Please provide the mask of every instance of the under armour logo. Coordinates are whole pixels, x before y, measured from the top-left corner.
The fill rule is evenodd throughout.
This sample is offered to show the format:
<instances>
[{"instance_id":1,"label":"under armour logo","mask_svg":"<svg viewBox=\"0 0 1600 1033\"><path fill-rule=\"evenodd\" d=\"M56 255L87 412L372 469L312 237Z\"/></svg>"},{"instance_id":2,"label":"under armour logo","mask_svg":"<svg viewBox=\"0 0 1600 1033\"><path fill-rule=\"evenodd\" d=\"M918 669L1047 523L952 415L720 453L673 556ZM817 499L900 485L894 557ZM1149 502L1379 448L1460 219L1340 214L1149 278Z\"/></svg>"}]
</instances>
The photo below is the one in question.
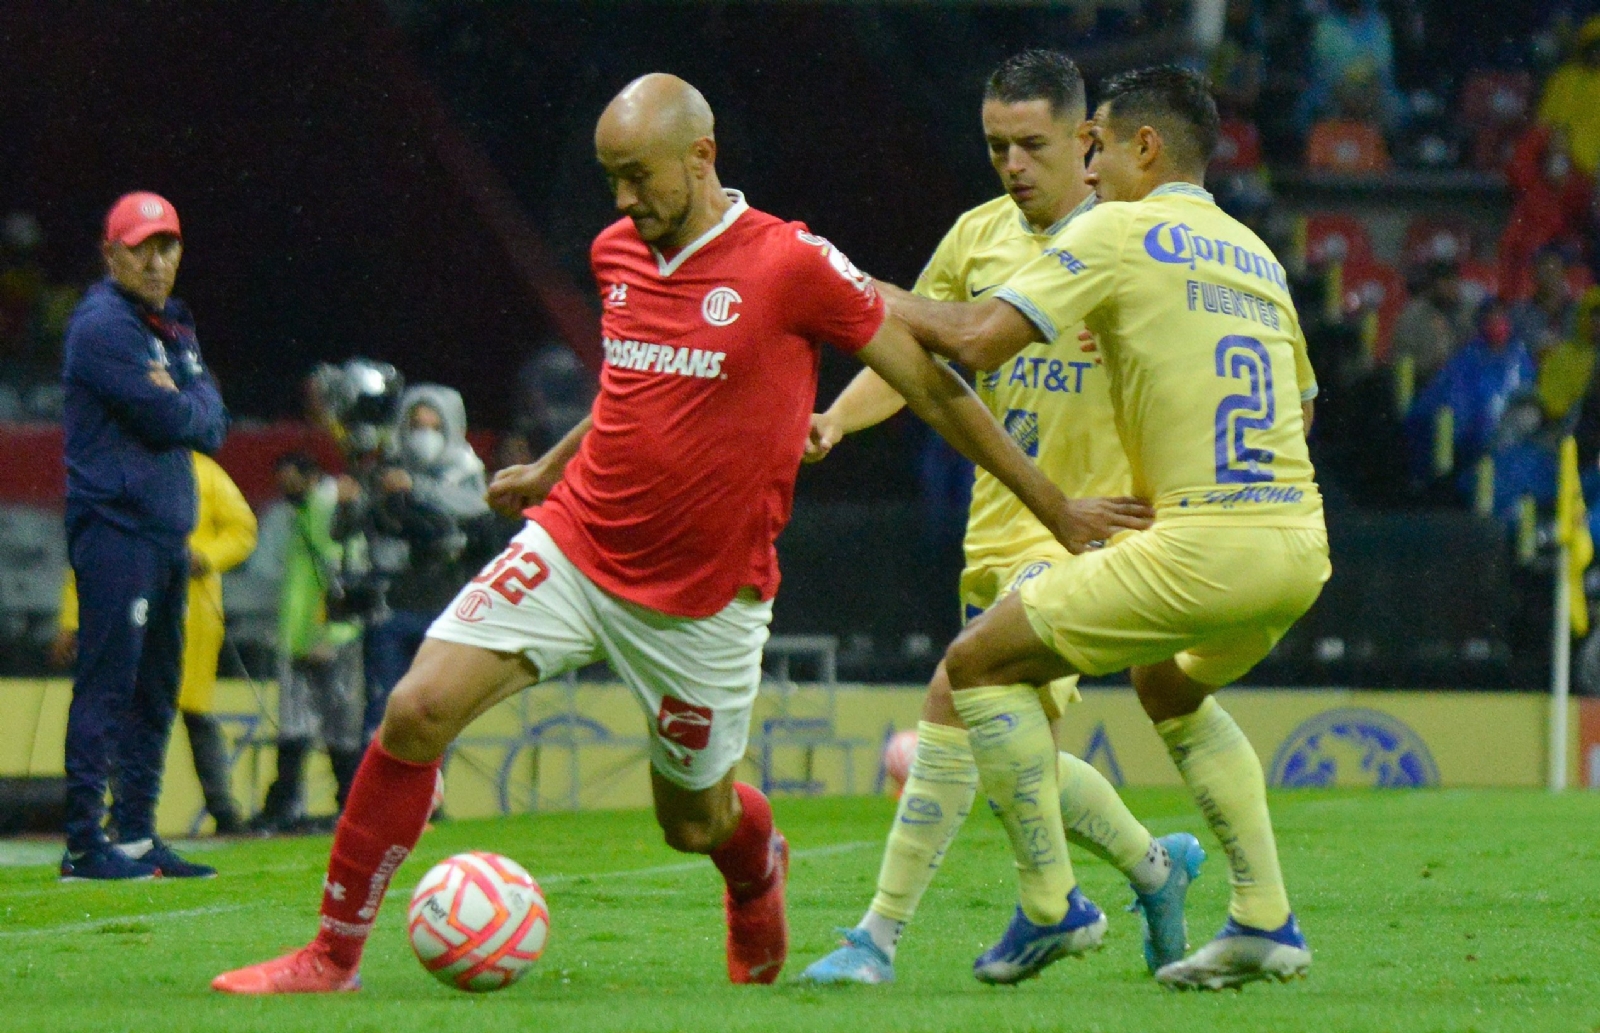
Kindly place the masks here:
<instances>
[{"instance_id":1,"label":"under armour logo","mask_svg":"<svg viewBox=\"0 0 1600 1033\"><path fill-rule=\"evenodd\" d=\"M625 282L611 284L606 301L607 305L613 307L621 307L626 305L628 286Z\"/></svg>"},{"instance_id":2,"label":"under armour logo","mask_svg":"<svg viewBox=\"0 0 1600 1033\"><path fill-rule=\"evenodd\" d=\"M334 901L343 901L346 895L345 887L342 884L325 879L324 888L326 894Z\"/></svg>"}]
</instances>

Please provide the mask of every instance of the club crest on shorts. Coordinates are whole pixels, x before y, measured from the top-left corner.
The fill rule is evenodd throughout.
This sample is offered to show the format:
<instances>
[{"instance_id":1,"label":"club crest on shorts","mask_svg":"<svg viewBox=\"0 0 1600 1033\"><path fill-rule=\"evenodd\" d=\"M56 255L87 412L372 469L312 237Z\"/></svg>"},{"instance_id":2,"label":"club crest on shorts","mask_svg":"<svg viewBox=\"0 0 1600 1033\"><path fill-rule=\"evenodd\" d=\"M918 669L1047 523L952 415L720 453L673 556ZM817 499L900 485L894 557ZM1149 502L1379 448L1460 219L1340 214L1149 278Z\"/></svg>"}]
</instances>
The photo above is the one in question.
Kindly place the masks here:
<instances>
[{"instance_id":1,"label":"club crest on shorts","mask_svg":"<svg viewBox=\"0 0 1600 1033\"><path fill-rule=\"evenodd\" d=\"M481 589L473 589L462 597L455 607L454 614L458 620L470 623L475 623L483 621L494 604L489 593Z\"/></svg>"},{"instance_id":2,"label":"club crest on shorts","mask_svg":"<svg viewBox=\"0 0 1600 1033\"><path fill-rule=\"evenodd\" d=\"M691 751L704 750L709 743L714 711L707 707L697 706L669 696L663 696L657 716L657 733L664 739Z\"/></svg>"}]
</instances>

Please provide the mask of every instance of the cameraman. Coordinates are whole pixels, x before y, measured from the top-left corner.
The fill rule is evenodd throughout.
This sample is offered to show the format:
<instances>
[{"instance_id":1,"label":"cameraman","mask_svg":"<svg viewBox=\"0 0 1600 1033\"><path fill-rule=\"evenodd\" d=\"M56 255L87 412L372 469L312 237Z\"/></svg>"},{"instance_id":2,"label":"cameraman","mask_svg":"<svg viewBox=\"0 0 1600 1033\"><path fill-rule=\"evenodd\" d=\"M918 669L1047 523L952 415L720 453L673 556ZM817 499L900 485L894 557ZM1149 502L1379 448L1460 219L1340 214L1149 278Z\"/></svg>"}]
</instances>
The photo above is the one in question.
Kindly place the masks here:
<instances>
[{"instance_id":1,"label":"cameraman","mask_svg":"<svg viewBox=\"0 0 1600 1033\"><path fill-rule=\"evenodd\" d=\"M367 520L374 566L386 578L388 614L368 628L366 647L369 689L364 728L369 738L381 720L389 693L406 671L429 626L480 564L492 519L486 500L485 468L465 439L465 407L457 390L437 385L421 385L406 390L400 400L398 438L387 465L378 472L376 498ZM504 542L487 546L494 551Z\"/></svg>"}]
</instances>

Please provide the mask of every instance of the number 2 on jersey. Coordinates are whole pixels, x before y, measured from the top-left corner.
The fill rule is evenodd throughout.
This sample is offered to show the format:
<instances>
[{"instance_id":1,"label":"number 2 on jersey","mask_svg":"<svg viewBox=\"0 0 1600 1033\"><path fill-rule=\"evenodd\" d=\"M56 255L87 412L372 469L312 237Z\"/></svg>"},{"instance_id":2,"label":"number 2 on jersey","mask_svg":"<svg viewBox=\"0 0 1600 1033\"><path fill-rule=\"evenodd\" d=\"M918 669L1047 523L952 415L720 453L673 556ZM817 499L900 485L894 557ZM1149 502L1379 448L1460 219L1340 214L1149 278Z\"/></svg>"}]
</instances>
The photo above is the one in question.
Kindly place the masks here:
<instances>
[{"instance_id":1,"label":"number 2 on jersey","mask_svg":"<svg viewBox=\"0 0 1600 1033\"><path fill-rule=\"evenodd\" d=\"M1248 391L1224 396L1215 413L1215 459L1216 481L1220 484L1247 484L1273 481L1275 474L1268 468L1275 458L1272 450L1246 445L1245 434L1249 431L1270 429L1276 420L1271 361L1265 346L1256 338L1240 335L1229 335L1219 340L1215 354L1216 376L1247 383Z\"/></svg>"}]
</instances>

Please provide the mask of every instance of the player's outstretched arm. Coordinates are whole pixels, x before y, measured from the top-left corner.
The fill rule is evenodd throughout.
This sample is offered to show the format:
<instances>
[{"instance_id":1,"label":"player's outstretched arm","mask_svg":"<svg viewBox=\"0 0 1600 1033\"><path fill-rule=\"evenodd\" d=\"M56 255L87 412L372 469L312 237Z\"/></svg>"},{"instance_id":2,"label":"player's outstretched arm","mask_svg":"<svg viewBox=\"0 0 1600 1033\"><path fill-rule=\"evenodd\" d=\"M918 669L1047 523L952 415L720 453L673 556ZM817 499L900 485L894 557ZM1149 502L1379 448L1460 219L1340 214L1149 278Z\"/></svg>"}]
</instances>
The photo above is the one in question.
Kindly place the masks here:
<instances>
[{"instance_id":1,"label":"player's outstretched arm","mask_svg":"<svg viewBox=\"0 0 1600 1033\"><path fill-rule=\"evenodd\" d=\"M584 437L592 426L592 417L585 417L542 457L530 464L508 467L498 472L488 488L487 501L496 512L509 517L515 517L527 508L542 502L560 479L566 465L576 454Z\"/></svg>"},{"instance_id":2,"label":"player's outstretched arm","mask_svg":"<svg viewBox=\"0 0 1600 1033\"><path fill-rule=\"evenodd\" d=\"M845 436L878 424L891 417L905 406L905 399L871 368L860 371L825 412L813 414L810 434L802 461L808 463L819 461Z\"/></svg>"},{"instance_id":3,"label":"player's outstretched arm","mask_svg":"<svg viewBox=\"0 0 1600 1033\"><path fill-rule=\"evenodd\" d=\"M937 301L922 297L880 280L874 280L875 284L888 302L891 313L903 321L915 338L929 350L976 370L994 370L1030 344L1044 339L1038 328L1009 303L995 299L967 302Z\"/></svg>"},{"instance_id":4,"label":"player's outstretched arm","mask_svg":"<svg viewBox=\"0 0 1600 1033\"><path fill-rule=\"evenodd\" d=\"M907 327L891 316L857 355L903 397L909 406L963 455L990 472L1030 509L1063 545L1077 553L1123 529L1143 530L1153 522L1153 511L1144 501L1130 498L1067 499L1001 429L970 387L952 370L932 358L911 335Z\"/></svg>"}]
</instances>

